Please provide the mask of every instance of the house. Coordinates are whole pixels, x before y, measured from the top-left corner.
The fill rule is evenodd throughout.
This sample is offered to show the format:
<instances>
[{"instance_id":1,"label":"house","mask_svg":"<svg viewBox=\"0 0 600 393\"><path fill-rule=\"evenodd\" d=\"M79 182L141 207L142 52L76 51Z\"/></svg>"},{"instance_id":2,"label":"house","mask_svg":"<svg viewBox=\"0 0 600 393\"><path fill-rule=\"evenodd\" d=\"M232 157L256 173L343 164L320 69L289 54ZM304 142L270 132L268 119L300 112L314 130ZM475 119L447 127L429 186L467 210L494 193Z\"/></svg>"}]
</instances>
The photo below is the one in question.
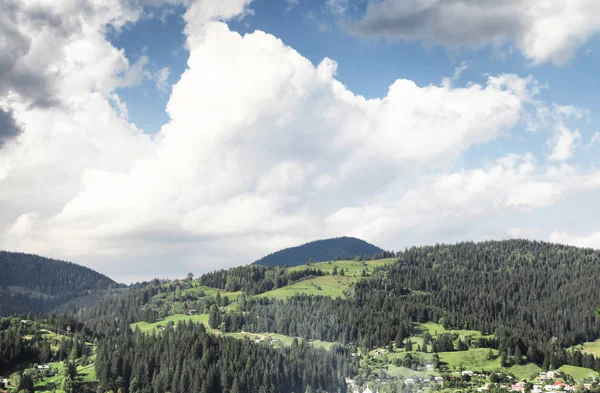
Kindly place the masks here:
<instances>
[{"instance_id":1,"label":"house","mask_svg":"<svg viewBox=\"0 0 600 393\"><path fill-rule=\"evenodd\" d=\"M362 392L365 393L373 393L368 387Z\"/></svg>"},{"instance_id":2,"label":"house","mask_svg":"<svg viewBox=\"0 0 600 393\"><path fill-rule=\"evenodd\" d=\"M51 367L47 364L39 364L41 365L37 365L37 369L40 370L49 370L50 368Z\"/></svg>"},{"instance_id":3,"label":"house","mask_svg":"<svg viewBox=\"0 0 600 393\"><path fill-rule=\"evenodd\" d=\"M2 379L1 382L4 386L7 386L9 383L7 379Z\"/></svg>"},{"instance_id":4,"label":"house","mask_svg":"<svg viewBox=\"0 0 600 393\"><path fill-rule=\"evenodd\" d=\"M551 379L552 379L556 378L560 376L560 373L557 371L549 371L545 374Z\"/></svg>"},{"instance_id":5,"label":"house","mask_svg":"<svg viewBox=\"0 0 600 393\"><path fill-rule=\"evenodd\" d=\"M462 371L461 375L464 376L473 376L473 371L467 370L463 371Z\"/></svg>"},{"instance_id":6,"label":"house","mask_svg":"<svg viewBox=\"0 0 600 393\"><path fill-rule=\"evenodd\" d=\"M405 380L405 385L413 385L415 384L415 380L411 378Z\"/></svg>"},{"instance_id":7,"label":"house","mask_svg":"<svg viewBox=\"0 0 600 393\"><path fill-rule=\"evenodd\" d=\"M435 378L434 376L434 381L439 383L443 383L443 378L438 376L436 376Z\"/></svg>"},{"instance_id":8,"label":"house","mask_svg":"<svg viewBox=\"0 0 600 393\"><path fill-rule=\"evenodd\" d=\"M541 393L542 391L542 386L540 385L534 385L532 391L530 392L535 393Z\"/></svg>"},{"instance_id":9,"label":"house","mask_svg":"<svg viewBox=\"0 0 600 393\"><path fill-rule=\"evenodd\" d=\"M489 389L490 384L488 383L483 386L476 389L479 392L487 392L491 389Z\"/></svg>"},{"instance_id":10,"label":"house","mask_svg":"<svg viewBox=\"0 0 600 393\"><path fill-rule=\"evenodd\" d=\"M540 372L539 376L539 380L542 381L547 381L551 379L546 372Z\"/></svg>"},{"instance_id":11,"label":"house","mask_svg":"<svg viewBox=\"0 0 600 393\"><path fill-rule=\"evenodd\" d=\"M524 392L525 390L525 386L524 382L519 382L517 383L512 385L509 390L512 391L517 391Z\"/></svg>"},{"instance_id":12,"label":"house","mask_svg":"<svg viewBox=\"0 0 600 393\"><path fill-rule=\"evenodd\" d=\"M197 312L197 310L193 309L189 309L187 313L187 314L191 316L191 315L195 315Z\"/></svg>"}]
</instances>

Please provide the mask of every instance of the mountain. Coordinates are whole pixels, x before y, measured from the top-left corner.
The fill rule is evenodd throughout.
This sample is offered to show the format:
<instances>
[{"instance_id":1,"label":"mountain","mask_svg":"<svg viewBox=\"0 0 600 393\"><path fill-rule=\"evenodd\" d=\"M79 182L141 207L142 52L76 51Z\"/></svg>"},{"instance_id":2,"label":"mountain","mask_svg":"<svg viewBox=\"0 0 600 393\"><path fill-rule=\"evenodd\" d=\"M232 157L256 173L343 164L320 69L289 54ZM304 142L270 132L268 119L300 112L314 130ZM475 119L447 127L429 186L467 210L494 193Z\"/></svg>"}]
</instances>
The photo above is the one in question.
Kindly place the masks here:
<instances>
[{"instance_id":1,"label":"mountain","mask_svg":"<svg viewBox=\"0 0 600 393\"><path fill-rule=\"evenodd\" d=\"M298 246L284 249L268 255L254 262L256 264L266 266L298 266L306 263L311 259L316 262L340 259L353 259L359 256L372 256L377 253L383 253L382 249L364 241L353 237L341 237L314 241Z\"/></svg>"},{"instance_id":2,"label":"mountain","mask_svg":"<svg viewBox=\"0 0 600 393\"><path fill-rule=\"evenodd\" d=\"M81 296L88 296L120 285L108 277L86 267L69 262L46 258L38 255L0 251L0 315L8 315L14 313L31 313L35 314L47 312L53 308Z\"/></svg>"}]
</instances>

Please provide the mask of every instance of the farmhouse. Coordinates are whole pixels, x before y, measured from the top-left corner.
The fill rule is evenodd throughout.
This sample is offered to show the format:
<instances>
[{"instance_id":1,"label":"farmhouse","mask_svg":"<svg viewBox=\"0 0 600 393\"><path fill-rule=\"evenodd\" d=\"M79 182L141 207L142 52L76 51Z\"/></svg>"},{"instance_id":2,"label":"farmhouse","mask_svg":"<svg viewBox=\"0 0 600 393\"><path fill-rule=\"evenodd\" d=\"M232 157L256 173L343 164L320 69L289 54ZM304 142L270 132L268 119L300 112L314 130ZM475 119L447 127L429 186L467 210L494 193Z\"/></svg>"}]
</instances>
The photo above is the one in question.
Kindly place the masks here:
<instances>
[{"instance_id":1,"label":"farmhouse","mask_svg":"<svg viewBox=\"0 0 600 393\"><path fill-rule=\"evenodd\" d=\"M197 312L197 310L193 309L189 309L187 312L187 314L191 316L196 314Z\"/></svg>"}]
</instances>

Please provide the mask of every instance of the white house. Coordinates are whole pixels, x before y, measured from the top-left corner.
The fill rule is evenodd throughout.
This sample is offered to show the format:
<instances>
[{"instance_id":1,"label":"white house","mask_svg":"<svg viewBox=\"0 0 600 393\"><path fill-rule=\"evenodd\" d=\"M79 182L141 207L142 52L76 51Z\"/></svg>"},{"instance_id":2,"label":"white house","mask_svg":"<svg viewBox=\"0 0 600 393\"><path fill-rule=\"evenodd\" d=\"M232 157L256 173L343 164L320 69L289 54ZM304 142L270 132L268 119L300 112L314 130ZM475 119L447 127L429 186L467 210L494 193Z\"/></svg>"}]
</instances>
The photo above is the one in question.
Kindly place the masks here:
<instances>
[{"instance_id":1,"label":"white house","mask_svg":"<svg viewBox=\"0 0 600 393\"><path fill-rule=\"evenodd\" d=\"M37 365L37 369L40 370L46 370L50 369L50 366L46 364L39 364L41 365Z\"/></svg>"},{"instance_id":2,"label":"white house","mask_svg":"<svg viewBox=\"0 0 600 393\"><path fill-rule=\"evenodd\" d=\"M474 371L466 370L461 372L462 376L467 376L465 375L472 376L473 376L474 373L472 372Z\"/></svg>"},{"instance_id":3,"label":"white house","mask_svg":"<svg viewBox=\"0 0 600 393\"><path fill-rule=\"evenodd\" d=\"M362 392L365 393L373 393L368 387Z\"/></svg>"},{"instance_id":4,"label":"white house","mask_svg":"<svg viewBox=\"0 0 600 393\"><path fill-rule=\"evenodd\" d=\"M415 384L415 380L411 378L405 380L405 385L413 385Z\"/></svg>"}]
</instances>

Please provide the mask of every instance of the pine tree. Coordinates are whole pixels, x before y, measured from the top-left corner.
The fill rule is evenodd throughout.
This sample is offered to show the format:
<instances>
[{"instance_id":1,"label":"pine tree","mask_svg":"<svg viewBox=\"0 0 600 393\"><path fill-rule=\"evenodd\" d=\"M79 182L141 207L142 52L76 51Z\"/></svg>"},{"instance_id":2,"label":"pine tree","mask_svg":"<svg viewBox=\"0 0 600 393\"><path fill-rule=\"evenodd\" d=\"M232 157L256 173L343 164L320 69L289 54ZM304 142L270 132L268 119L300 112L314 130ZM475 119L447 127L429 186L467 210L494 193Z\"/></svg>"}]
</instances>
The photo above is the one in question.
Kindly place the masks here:
<instances>
[{"instance_id":1,"label":"pine tree","mask_svg":"<svg viewBox=\"0 0 600 393\"><path fill-rule=\"evenodd\" d=\"M218 328L221 322L220 313L219 309L216 305L212 305L210 309L209 316L209 326L214 329Z\"/></svg>"},{"instance_id":2,"label":"pine tree","mask_svg":"<svg viewBox=\"0 0 600 393\"><path fill-rule=\"evenodd\" d=\"M516 346L514 353L515 364L519 366L522 362L522 354L521 350L519 346Z\"/></svg>"}]
</instances>

